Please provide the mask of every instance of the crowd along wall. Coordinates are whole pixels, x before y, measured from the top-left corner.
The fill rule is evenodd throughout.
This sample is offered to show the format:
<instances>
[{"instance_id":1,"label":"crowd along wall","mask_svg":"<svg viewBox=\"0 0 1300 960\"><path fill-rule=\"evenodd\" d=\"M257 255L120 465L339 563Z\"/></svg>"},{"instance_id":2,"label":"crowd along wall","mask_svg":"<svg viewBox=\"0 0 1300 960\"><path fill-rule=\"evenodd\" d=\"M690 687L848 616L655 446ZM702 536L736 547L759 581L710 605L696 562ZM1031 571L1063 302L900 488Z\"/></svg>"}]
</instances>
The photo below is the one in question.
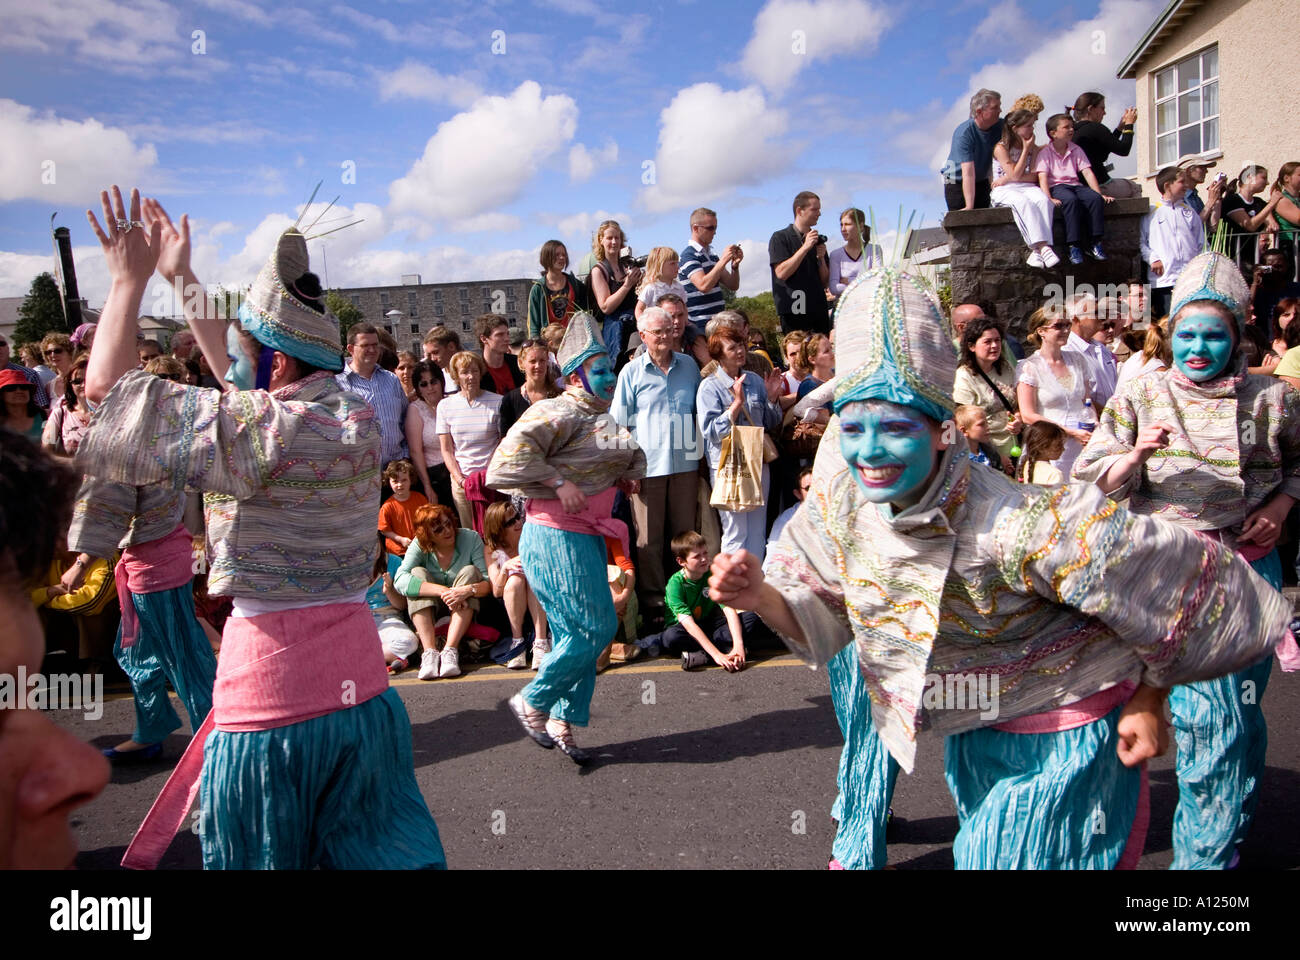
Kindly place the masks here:
<instances>
[{"instance_id":1,"label":"crowd along wall","mask_svg":"<svg viewBox=\"0 0 1300 960\"><path fill-rule=\"evenodd\" d=\"M1062 261L1054 270L1032 269L1025 261L1029 252L1007 207L949 212L942 223L950 242L950 263L953 304L978 303L986 313L1003 321L1011 334L1023 340L1029 315L1055 294L1060 298L1085 288L1095 293L1103 286L1120 285L1133 278L1142 278L1143 265L1140 252L1140 223L1151 207L1145 198L1119 200L1107 205L1104 244L1107 260L1099 263L1088 258L1079 267L1069 264L1063 226L1058 216L1054 225L1054 247Z\"/></svg>"}]
</instances>

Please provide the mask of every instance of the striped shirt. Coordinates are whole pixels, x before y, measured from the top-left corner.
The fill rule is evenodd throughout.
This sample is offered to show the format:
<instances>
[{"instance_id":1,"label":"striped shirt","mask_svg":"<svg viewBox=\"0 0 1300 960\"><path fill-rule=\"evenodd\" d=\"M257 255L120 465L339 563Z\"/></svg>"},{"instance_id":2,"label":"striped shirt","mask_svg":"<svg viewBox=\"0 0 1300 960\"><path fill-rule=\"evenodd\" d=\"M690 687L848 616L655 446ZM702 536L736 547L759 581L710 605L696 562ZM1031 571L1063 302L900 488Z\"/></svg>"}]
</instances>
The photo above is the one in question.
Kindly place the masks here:
<instances>
[{"instance_id":1,"label":"striped shirt","mask_svg":"<svg viewBox=\"0 0 1300 960\"><path fill-rule=\"evenodd\" d=\"M687 306L690 321L701 329L713 315L724 309L725 302L722 286L720 282L710 291L706 293L700 292L689 279L692 274L702 269L706 274L713 269L720 259L708 246L699 247L693 240L681 252L679 259L680 264L678 279L687 291Z\"/></svg>"},{"instance_id":2,"label":"striped shirt","mask_svg":"<svg viewBox=\"0 0 1300 960\"><path fill-rule=\"evenodd\" d=\"M381 433L381 466L385 466L393 460L409 456L404 429L408 402L399 378L394 374L377 366L368 380L350 367L336 375L336 380L342 388L358 395L373 408L379 421Z\"/></svg>"},{"instance_id":3,"label":"striped shirt","mask_svg":"<svg viewBox=\"0 0 1300 960\"><path fill-rule=\"evenodd\" d=\"M486 469L501 439L500 424L501 394L482 392L471 402L461 393L444 398L437 407L437 434L451 436L455 447L455 458L463 475Z\"/></svg>"}]
</instances>

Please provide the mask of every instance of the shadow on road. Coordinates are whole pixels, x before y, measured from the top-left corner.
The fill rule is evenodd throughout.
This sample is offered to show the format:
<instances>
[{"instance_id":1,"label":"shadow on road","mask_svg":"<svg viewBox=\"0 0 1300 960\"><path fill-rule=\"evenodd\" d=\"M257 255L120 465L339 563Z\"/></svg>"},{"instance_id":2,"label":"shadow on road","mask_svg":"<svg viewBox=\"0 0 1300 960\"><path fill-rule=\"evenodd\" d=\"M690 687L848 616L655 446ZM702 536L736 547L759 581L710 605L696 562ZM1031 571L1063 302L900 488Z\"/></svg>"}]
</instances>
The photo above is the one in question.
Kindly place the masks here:
<instances>
[{"instance_id":1,"label":"shadow on road","mask_svg":"<svg viewBox=\"0 0 1300 960\"><path fill-rule=\"evenodd\" d=\"M603 766L622 764L691 763L715 764L741 758L813 747L840 749L843 742L832 715L828 712L829 697L817 697L808 699L809 707L761 713L735 722L697 730L600 745L593 750L598 755L595 762L581 771L585 774L594 773Z\"/></svg>"}]
</instances>

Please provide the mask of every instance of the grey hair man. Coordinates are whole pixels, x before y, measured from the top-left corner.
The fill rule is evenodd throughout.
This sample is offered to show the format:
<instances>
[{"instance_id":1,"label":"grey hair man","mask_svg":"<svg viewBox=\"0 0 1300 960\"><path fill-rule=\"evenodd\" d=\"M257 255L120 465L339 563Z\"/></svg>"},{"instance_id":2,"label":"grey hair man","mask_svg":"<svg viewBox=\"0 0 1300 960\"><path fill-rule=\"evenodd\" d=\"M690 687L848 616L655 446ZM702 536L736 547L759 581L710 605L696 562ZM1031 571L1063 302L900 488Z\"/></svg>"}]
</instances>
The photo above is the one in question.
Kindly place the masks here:
<instances>
[{"instance_id":1,"label":"grey hair man","mask_svg":"<svg viewBox=\"0 0 1300 960\"><path fill-rule=\"evenodd\" d=\"M1066 314L1071 324L1071 335L1062 349L1075 352L1083 356L1094 384L1091 394L1094 415L1098 418L1116 387L1118 372L1114 356L1105 344L1099 342L1094 338L1101 329L1102 322L1098 315L1096 298L1091 293L1079 293L1069 298L1065 305Z\"/></svg>"},{"instance_id":2,"label":"grey hair man","mask_svg":"<svg viewBox=\"0 0 1300 960\"><path fill-rule=\"evenodd\" d=\"M662 631L667 562L665 550L674 535L695 528L698 466L702 451L695 419L695 399L700 379L699 368L690 356L672 349L675 326L672 316L657 306L645 309L636 324L646 349L620 371L610 412L619 424L629 429L646 456L646 474L631 501L636 534L638 601L649 632Z\"/></svg>"},{"instance_id":3,"label":"grey hair man","mask_svg":"<svg viewBox=\"0 0 1300 960\"><path fill-rule=\"evenodd\" d=\"M945 185L945 200L949 210L967 210L990 207L990 179L994 146L1002 137L1001 97L998 92L981 88L970 99L970 118L958 125L953 134L949 156L942 171Z\"/></svg>"}]
</instances>

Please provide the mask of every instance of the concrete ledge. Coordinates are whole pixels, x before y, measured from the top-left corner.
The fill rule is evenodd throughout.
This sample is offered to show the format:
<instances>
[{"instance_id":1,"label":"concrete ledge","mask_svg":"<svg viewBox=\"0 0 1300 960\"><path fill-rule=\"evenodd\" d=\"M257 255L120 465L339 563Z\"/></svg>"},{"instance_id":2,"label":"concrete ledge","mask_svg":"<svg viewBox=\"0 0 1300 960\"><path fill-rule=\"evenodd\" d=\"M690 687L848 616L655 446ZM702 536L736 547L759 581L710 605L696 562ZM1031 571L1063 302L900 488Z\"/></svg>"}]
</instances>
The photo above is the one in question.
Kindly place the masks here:
<instances>
[{"instance_id":1,"label":"concrete ledge","mask_svg":"<svg viewBox=\"0 0 1300 960\"><path fill-rule=\"evenodd\" d=\"M1063 222L1059 216L1054 218L1053 246L1062 261L1053 269L1033 269L1025 262L1029 252L1015 224L1010 207L948 212L942 224L949 237L953 304L977 303L990 315L1002 320L1013 335L1023 339L1029 315L1051 298L1061 300L1074 290L1091 288L1094 294L1141 276L1140 235L1141 221L1151 208L1145 197L1117 201L1106 205L1104 243L1107 259L1104 263L1089 259L1077 266L1069 264Z\"/></svg>"}]
</instances>

